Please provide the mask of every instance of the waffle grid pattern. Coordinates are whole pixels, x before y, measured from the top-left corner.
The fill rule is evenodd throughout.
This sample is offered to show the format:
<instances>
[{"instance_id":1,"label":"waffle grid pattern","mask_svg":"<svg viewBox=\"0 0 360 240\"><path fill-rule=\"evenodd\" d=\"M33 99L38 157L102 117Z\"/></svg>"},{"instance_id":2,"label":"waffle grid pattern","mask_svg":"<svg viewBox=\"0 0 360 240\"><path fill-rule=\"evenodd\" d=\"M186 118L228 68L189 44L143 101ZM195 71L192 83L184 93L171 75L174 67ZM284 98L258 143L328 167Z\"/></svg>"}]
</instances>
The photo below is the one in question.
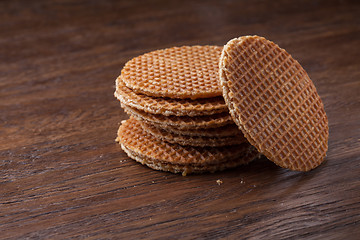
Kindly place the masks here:
<instances>
[{"instance_id":1,"label":"waffle grid pattern","mask_svg":"<svg viewBox=\"0 0 360 240\"><path fill-rule=\"evenodd\" d=\"M180 99L162 98L149 96L142 94L136 93L127 87L119 77L116 81L116 90L114 94L116 98L125 104L143 111L155 114L162 114L167 116L171 115L182 116L188 116L209 115L222 112L227 112L228 110L223 98L221 96L217 97L202 99Z\"/></svg>"},{"instance_id":2,"label":"waffle grid pattern","mask_svg":"<svg viewBox=\"0 0 360 240\"><path fill-rule=\"evenodd\" d=\"M126 63L121 73L122 78L126 86L138 93L142 93L150 96L176 98L189 98L193 99L214 97L223 95L219 84L218 69L219 58L221 53L222 47L216 46L183 46L153 51L134 58Z\"/></svg>"},{"instance_id":3,"label":"waffle grid pattern","mask_svg":"<svg viewBox=\"0 0 360 240\"><path fill-rule=\"evenodd\" d=\"M145 132L138 121L131 117L129 120L123 121L118 131L118 142L126 148L136 153L141 154L157 161L175 164L184 165L203 166L220 163L236 159L241 155L252 152L250 145L246 143L234 146L214 147L200 147L182 146L177 144L173 144L162 141ZM242 163L248 162L253 159L245 158L237 159Z\"/></svg>"},{"instance_id":4,"label":"waffle grid pattern","mask_svg":"<svg viewBox=\"0 0 360 240\"><path fill-rule=\"evenodd\" d=\"M229 42L224 49L220 62L220 76L224 90L224 96L235 122L240 126L248 140L270 159L280 166L294 170L307 171L317 166L322 162L327 150L328 132L328 123L323 104L312 82L305 71L298 62L291 57L287 52L268 40L258 37L243 37Z\"/></svg>"}]
</instances>

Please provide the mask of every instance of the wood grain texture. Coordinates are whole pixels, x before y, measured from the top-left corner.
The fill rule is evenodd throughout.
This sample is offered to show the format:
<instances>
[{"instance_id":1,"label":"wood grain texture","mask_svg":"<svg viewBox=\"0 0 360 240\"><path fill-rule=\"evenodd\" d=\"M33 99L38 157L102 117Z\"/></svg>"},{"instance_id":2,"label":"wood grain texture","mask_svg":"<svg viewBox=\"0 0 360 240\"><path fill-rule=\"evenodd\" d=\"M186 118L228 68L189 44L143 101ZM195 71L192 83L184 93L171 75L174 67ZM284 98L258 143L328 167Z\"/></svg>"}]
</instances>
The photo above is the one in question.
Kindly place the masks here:
<instances>
[{"instance_id":1,"label":"wood grain texture","mask_svg":"<svg viewBox=\"0 0 360 240\"><path fill-rule=\"evenodd\" d=\"M59 239L74 238L105 239L109 238L154 239L281 239L285 238L306 239L358 239L360 235L360 8L358 1L112 1L75 1L71 0L39 1L0 1L0 239ZM206 44L224 45L231 38L250 34L261 35L277 43L293 55L304 67L314 82L323 101L328 115L330 129L329 150L324 164L307 174L283 170L264 158L245 166L224 172L183 177L179 175L151 170L129 159L114 141L120 121L127 118L114 97L114 82L126 61L142 53L171 46ZM216 183L217 179L223 180L221 186Z\"/></svg>"}]
</instances>

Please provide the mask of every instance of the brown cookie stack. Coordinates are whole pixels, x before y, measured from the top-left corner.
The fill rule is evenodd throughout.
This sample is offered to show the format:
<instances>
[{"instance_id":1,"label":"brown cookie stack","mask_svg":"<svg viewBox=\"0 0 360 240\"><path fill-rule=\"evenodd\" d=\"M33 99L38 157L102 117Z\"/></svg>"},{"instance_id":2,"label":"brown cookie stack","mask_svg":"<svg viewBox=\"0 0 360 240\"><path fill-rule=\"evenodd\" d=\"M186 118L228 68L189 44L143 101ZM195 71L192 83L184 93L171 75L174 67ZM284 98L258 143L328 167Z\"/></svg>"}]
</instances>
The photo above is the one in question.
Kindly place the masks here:
<instances>
[{"instance_id":1,"label":"brown cookie stack","mask_svg":"<svg viewBox=\"0 0 360 240\"><path fill-rule=\"evenodd\" d=\"M139 56L127 62L116 82L115 96L119 99L123 108L131 117L120 125L117 139L126 153L135 160L152 168L176 173L180 172L184 175L190 173L211 172L248 163L258 155L256 149L249 144L230 116L222 95L218 73L219 60L222 48L215 46L184 46L155 51Z\"/></svg>"},{"instance_id":2,"label":"brown cookie stack","mask_svg":"<svg viewBox=\"0 0 360 240\"><path fill-rule=\"evenodd\" d=\"M301 65L284 50L274 43L258 36L245 36L229 41L224 47L208 46L177 47L151 52L132 59L126 64L116 82L115 96L120 100L122 106L131 117L120 126L117 139L126 153L132 158L141 163L158 170L187 173L211 172L248 163L261 153L279 166L293 170L307 171L316 167L323 162L328 146L328 122L324 107L313 83Z\"/></svg>"}]
</instances>

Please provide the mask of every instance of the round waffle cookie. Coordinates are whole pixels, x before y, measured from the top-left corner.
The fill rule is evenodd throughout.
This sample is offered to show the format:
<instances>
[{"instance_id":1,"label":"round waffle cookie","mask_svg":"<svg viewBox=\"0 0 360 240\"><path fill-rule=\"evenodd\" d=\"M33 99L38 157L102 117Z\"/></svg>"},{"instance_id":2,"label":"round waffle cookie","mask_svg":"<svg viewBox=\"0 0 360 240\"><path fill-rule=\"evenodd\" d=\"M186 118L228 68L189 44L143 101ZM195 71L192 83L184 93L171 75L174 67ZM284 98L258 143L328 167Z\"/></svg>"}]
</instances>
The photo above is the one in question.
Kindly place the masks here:
<instances>
[{"instance_id":1,"label":"round waffle cookie","mask_svg":"<svg viewBox=\"0 0 360 240\"><path fill-rule=\"evenodd\" d=\"M142 93L149 96L176 98L189 98L194 99L221 96L222 92L219 84L218 69L219 60L222 48L218 46L183 46L153 51L134 58L127 62L121 72L121 77L126 86L138 93Z\"/></svg>"},{"instance_id":2,"label":"round waffle cookie","mask_svg":"<svg viewBox=\"0 0 360 240\"><path fill-rule=\"evenodd\" d=\"M187 136L194 136L209 137L213 137L217 138L226 137L243 136L243 134L239 129L236 124L229 124L224 126L213 128L208 128L186 129L180 129L171 125L159 127L157 125L153 125L147 122L143 121L142 120L142 124L143 124L150 127L154 127L158 129L159 130L164 130L168 132L173 134L177 134Z\"/></svg>"},{"instance_id":3,"label":"round waffle cookie","mask_svg":"<svg viewBox=\"0 0 360 240\"><path fill-rule=\"evenodd\" d=\"M193 136L188 136L180 134L172 133L167 131L145 123L142 121L140 121L141 125L145 131L149 133L155 137L161 140L171 143L175 143L186 146L186 145L193 146L197 146L204 147L208 146L213 147L223 146L236 145L243 143L247 141L243 135L234 136L220 137Z\"/></svg>"},{"instance_id":4,"label":"round waffle cookie","mask_svg":"<svg viewBox=\"0 0 360 240\"><path fill-rule=\"evenodd\" d=\"M142 94L136 93L127 87L125 85L119 76L116 81L116 90L114 94L116 98L126 105L136 108L149 113L166 115L167 116L171 115L182 116L188 116L209 115L222 112L228 112L228 109L226 105L222 96L212 98L200 99L180 99L162 98L149 96Z\"/></svg>"},{"instance_id":5,"label":"round waffle cookie","mask_svg":"<svg viewBox=\"0 0 360 240\"><path fill-rule=\"evenodd\" d=\"M278 165L292 170L307 171L320 165L324 158L328 147L328 122L324 107L313 83L301 65L284 50L274 43L258 36L246 36L229 41L224 48L220 60L220 77L224 98L229 108L231 116L249 141L255 147L269 159Z\"/></svg>"},{"instance_id":6,"label":"round waffle cookie","mask_svg":"<svg viewBox=\"0 0 360 240\"><path fill-rule=\"evenodd\" d=\"M209 128L213 128L223 126L234 122L231 117L227 112L210 115L198 116L193 117L183 116L167 116L159 114L151 114L128 106L124 104L122 104L123 109L129 114L143 121L145 121L153 125L166 128L168 126L172 126L176 127L180 129L188 129Z\"/></svg>"},{"instance_id":7,"label":"round waffle cookie","mask_svg":"<svg viewBox=\"0 0 360 240\"><path fill-rule=\"evenodd\" d=\"M256 149L247 143L239 145L222 147L200 147L182 146L177 144L173 144L162 141L145 132L138 121L131 117L129 120L123 121L119 128L117 140L121 145L122 149L127 153L129 157L151 168L158 170L168 171L176 173L181 173L184 175L192 173L213 172L230 168L249 163L259 155Z\"/></svg>"}]
</instances>

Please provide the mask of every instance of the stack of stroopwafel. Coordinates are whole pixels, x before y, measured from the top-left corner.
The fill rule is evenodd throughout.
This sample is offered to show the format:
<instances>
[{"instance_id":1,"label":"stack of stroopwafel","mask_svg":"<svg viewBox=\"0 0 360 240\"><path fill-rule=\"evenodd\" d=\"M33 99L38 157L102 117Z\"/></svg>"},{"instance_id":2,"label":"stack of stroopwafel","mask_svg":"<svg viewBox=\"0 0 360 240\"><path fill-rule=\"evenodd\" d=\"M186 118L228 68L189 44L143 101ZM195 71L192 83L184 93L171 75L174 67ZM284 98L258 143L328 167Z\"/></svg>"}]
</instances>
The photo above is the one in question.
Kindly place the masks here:
<instances>
[{"instance_id":1,"label":"stack of stroopwafel","mask_svg":"<svg viewBox=\"0 0 360 240\"><path fill-rule=\"evenodd\" d=\"M326 156L329 132L327 117L321 100L312 81L300 64L276 44L262 37L254 36L246 36L230 40L224 47L208 46L177 47L151 52L130 60L125 66L116 81L115 95L120 101L123 108L131 117L120 126L117 139L126 153L132 158L154 169L175 172L190 173L211 172L248 163L261 153L276 164L282 167L299 171L308 171L320 165Z\"/></svg>"},{"instance_id":2,"label":"stack of stroopwafel","mask_svg":"<svg viewBox=\"0 0 360 240\"><path fill-rule=\"evenodd\" d=\"M219 59L223 48L215 46L184 46L154 51L135 58L127 62L116 82L115 96L119 99L124 110L131 116L129 120L123 121L118 131L118 140L125 152L133 159L154 169L169 171L185 175L189 173L211 172L248 163L259 155L258 151L248 143L243 134L234 123L223 98L218 73Z\"/></svg>"}]
</instances>

